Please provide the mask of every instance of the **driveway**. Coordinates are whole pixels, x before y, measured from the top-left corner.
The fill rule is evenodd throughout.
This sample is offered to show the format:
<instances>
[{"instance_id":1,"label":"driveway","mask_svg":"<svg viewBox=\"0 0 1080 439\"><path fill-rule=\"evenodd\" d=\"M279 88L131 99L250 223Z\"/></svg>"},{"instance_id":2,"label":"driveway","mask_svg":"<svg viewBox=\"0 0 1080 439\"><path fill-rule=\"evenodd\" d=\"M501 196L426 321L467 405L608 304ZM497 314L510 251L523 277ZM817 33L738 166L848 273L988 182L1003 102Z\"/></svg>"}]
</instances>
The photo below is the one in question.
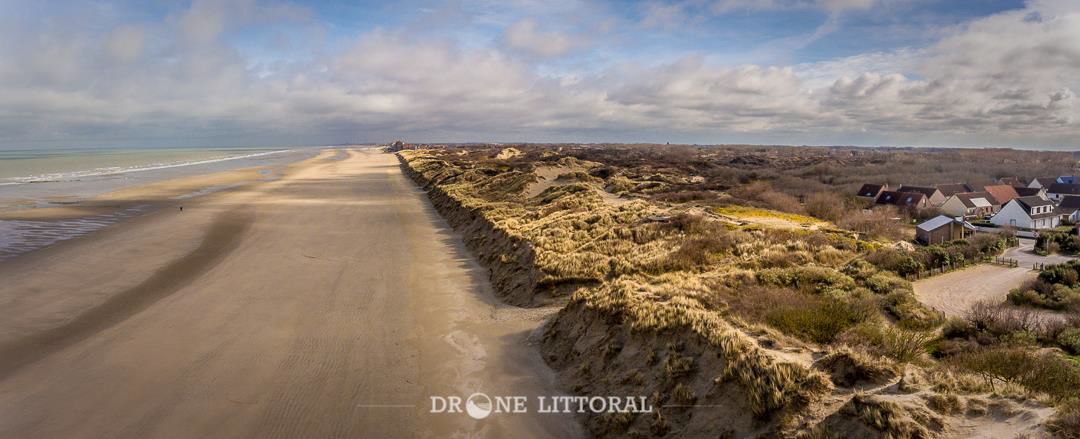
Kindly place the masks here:
<instances>
[{"instance_id":1,"label":"driveway","mask_svg":"<svg viewBox=\"0 0 1080 439\"><path fill-rule=\"evenodd\" d=\"M920 302L945 313L947 317L962 316L974 303L983 302L1000 303L1005 301L1009 291L1020 286L1025 281L1037 277L1038 272L1031 269L1034 263L1053 264L1061 263L1076 258L1061 255L1039 256L1033 252L1034 239L1020 239L1020 246L1007 250L1003 257L1017 259L1019 266L1014 268L990 264L980 264L964 269L920 280L913 283L915 293Z\"/></svg>"},{"instance_id":2,"label":"driveway","mask_svg":"<svg viewBox=\"0 0 1080 439\"><path fill-rule=\"evenodd\" d=\"M1046 256L1041 256L1034 253L1035 240L1031 239L1021 238L1019 246L1008 250L1004 253L1004 257L1009 258L1016 259L1021 267L1027 266L1030 269L1034 263L1051 264L1057 264L1076 259L1075 257L1057 254Z\"/></svg>"}]
</instances>

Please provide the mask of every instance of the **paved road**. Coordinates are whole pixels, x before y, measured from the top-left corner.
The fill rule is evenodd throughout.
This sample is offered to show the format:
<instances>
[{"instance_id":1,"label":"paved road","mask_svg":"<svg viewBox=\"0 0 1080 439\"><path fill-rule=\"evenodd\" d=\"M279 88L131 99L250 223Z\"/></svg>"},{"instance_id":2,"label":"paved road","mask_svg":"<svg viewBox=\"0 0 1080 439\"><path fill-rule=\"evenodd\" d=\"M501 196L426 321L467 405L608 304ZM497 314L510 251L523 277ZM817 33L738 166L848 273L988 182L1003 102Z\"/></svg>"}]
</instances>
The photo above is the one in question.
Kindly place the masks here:
<instances>
[{"instance_id":1,"label":"paved road","mask_svg":"<svg viewBox=\"0 0 1080 439\"><path fill-rule=\"evenodd\" d=\"M422 193L402 175L393 156L367 150L353 150L344 158L329 153L290 170L285 178L185 204L184 211L159 212L96 234L0 264L0 353L0 438L402 437L523 437L580 435L579 427L565 415L496 415L478 422L462 414L429 414L430 396L468 396L474 390L496 395L554 395L551 373L526 339L546 314L505 306L492 297L484 271L474 264L458 239L428 205Z\"/></svg>"}]
</instances>

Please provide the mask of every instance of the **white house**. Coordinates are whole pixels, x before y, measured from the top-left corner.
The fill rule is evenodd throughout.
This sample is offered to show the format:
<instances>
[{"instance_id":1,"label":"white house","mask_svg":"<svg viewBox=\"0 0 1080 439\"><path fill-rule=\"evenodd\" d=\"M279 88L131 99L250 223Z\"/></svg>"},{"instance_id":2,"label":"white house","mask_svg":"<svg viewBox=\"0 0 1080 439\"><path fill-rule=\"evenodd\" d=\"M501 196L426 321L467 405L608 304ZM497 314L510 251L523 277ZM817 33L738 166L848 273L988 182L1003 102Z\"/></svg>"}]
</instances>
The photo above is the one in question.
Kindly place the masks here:
<instances>
[{"instance_id":1,"label":"white house","mask_svg":"<svg viewBox=\"0 0 1080 439\"><path fill-rule=\"evenodd\" d=\"M939 211L950 216L967 218L988 216L993 213L994 207L997 203L990 193L986 192L965 192L954 194L948 197L943 204L939 207Z\"/></svg>"},{"instance_id":2,"label":"white house","mask_svg":"<svg viewBox=\"0 0 1080 439\"><path fill-rule=\"evenodd\" d=\"M1056 212L1054 203L1036 196L1015 198L1002 207L1000 211L991 218L990 222L999 226L1010 226L1023 229L1047 229L1056 227L1060 221L1060 214Z\"/></svg>"}]
</instances>

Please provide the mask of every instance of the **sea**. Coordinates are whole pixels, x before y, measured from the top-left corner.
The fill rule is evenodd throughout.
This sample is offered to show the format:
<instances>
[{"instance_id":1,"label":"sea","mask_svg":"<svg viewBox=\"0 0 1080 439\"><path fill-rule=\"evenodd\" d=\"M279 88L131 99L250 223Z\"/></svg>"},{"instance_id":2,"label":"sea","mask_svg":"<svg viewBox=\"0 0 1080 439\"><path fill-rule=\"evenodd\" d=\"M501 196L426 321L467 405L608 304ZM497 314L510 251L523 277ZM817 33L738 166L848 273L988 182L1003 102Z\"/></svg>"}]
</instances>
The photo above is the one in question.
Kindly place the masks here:
<instances>
[{"instance_id":1,"label":"sea","mask_svg":"<svg viewBox=\"0 0 1080 439\"><path fill-rule=\"evenodd\" d=\"M261 171L260 180L271 180L280 175L286 165L316 156L325 146L280 148L250 147L212 148L185 147L181 148L63 148L36 149L0 148L0 211L9 212L25 209L70 205L115 190L176 178L251 167L267 167ZM0 220L0 261L65 240L88 234L124 220L148 212L150 206L135 206L118 212L63 220ZM188 198L228 188L224 187L207 187L179 197Z\"/></svg>"}]
</instances>

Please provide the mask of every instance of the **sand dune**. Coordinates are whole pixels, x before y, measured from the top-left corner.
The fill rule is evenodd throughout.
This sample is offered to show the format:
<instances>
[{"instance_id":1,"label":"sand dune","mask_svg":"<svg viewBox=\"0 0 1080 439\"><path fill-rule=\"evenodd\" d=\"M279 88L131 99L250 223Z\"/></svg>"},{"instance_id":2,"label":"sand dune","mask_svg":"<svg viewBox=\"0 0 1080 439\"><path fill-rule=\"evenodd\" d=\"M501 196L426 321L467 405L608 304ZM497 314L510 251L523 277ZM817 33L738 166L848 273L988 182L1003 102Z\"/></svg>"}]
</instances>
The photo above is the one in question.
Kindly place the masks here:
<instances>
[{"instance_id":1,"label":"sand dune","mask_svg":"<svg viewBox=\"0 0 1080 439\"><path fill-rule=\"evenodd\" d=\"M0 406L0 437L322 437L571 436L581 434L573 420L561 415L503 415L476 422L461 414L428 414L430 395L468 395L476 390L495 395L553 395L552 375L526 339L550 310L524 310L501 304L492 296L484 272L471 261L460 242L400 171L394 157L371 150L350 150L346 156L334 150L292 167L284 178L186 201L184 211L164 209L78 239L0 263Z\"/></svg>"}]
</instances>

